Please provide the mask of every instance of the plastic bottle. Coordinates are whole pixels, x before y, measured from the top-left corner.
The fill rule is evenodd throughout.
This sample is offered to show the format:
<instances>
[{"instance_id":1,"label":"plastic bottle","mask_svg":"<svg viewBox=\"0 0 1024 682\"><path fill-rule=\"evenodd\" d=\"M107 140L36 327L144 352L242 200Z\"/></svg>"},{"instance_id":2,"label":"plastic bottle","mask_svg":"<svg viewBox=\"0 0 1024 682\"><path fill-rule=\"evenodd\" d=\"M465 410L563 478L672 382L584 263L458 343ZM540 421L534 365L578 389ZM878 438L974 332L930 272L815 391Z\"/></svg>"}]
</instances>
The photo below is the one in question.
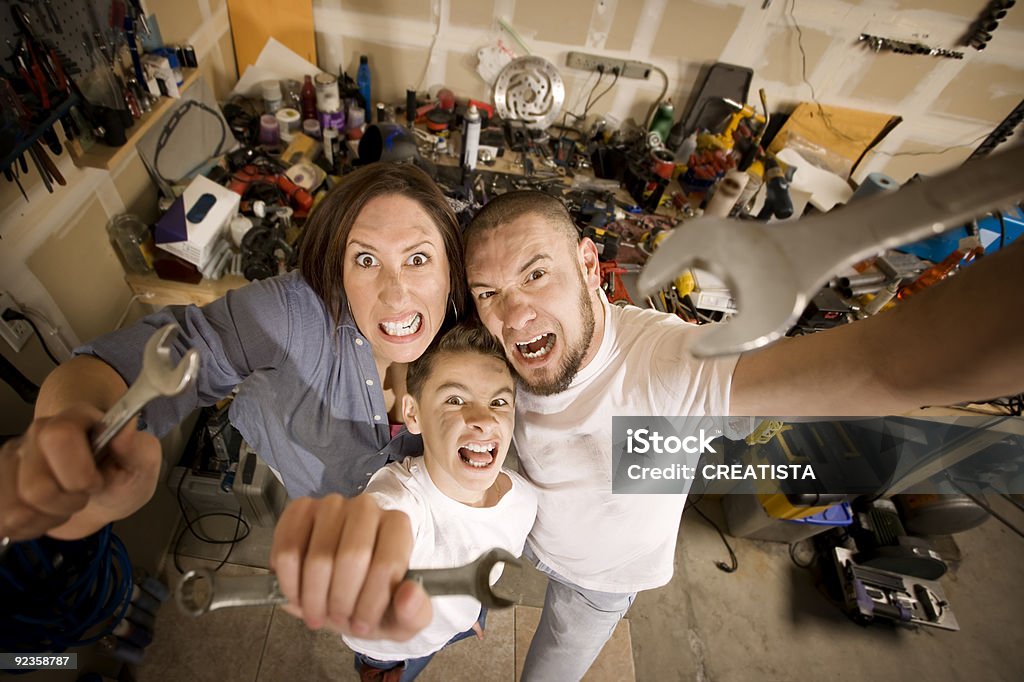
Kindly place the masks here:
<instances>
[{"instance_id":1,"label":"plastic bottle","mask_svg":"<svg viewBox=\"0 0 1024 682\"><path fill-rule=\"evenodd\" d=\"M479 147L479 141L481 126L481 117L475 104L470 104L465 117L465 126L463 140L463 152L462 165L470 169L475 169L477 164L477 159Z\"/></svg>"},{"instance_id":2,"label":"plastic bottle","mask_svg":"<svg viewBox=\"0 0 1024 682\"><path fill-rule=\"evenodd\" d=\"M658 134L660 142L663 144L668 139L670 131L672 127L674 118L674 108L670 100L666 100L666 102L658 107L650 126L650 131Z\"/></svg>"},{"instance_id":3,"label":"plastic bottle","mask_svg":"<svg viewBox=\"0 0 1024 682\"><path fill-rule=\"evenodd\" d=\"M316 90L310 75L306 75L300 92L302 120L306 120L310 119L317 120L317 99Z\"/></svg>"},{"instance_id":4,"label":"plastic bottle","mask_svg":"<svg viewBox=\"0 0 1024 682\"><path fill-rule=\"evenodd\" d=\"M371 78L370 69L368 63L368 59L366 55L361 55L357 73L357 84L359 91L363 97L366 115L366 122L368 123L372 121Z\"/></svg>"}]
</instances>

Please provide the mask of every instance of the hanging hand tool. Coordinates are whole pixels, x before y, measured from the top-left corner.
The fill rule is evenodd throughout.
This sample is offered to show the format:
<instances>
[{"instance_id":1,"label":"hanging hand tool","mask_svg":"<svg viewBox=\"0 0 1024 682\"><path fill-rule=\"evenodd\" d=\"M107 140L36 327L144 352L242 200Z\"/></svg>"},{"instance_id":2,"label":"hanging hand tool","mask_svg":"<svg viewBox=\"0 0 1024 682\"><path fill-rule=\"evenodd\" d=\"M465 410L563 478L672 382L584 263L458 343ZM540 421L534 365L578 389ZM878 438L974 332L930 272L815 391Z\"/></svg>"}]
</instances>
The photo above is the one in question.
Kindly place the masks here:
<instances>
[{"instance_id":1,"label":"hanging hand tool","mask_svg":"<svg viewBox=\"0 0 1024 682\"><path fill-rule=\"evenodd\" d=\"M44 5L51 24L55 32L59 34L63 34L63 30L57 14L54 9L50 0L44 0Z\"/></svg>"}]
</instances>

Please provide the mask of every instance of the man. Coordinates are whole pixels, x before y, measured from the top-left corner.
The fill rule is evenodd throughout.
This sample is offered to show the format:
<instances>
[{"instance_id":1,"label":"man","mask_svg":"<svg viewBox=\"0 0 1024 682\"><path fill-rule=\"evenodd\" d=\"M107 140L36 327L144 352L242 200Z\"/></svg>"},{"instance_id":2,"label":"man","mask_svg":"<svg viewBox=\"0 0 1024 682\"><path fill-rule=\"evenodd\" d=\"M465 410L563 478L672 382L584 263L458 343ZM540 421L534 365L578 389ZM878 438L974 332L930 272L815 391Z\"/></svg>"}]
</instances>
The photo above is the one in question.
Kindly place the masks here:
<instances>
[{"instance_id":1,"label":"man","mask_svg":"<svg viewBox=\"0 0 1024 682\"><path fill-rule=\"evenodd\" d=\"M957 285L942 284L884 314L831 331L782 341L762 350L731 357L697 360L686 350L703 330L656 311L610 306L601 292L597 249L589 239L581 240L561 201L539 192L515 192L495 198L478 214L464 233L469 287L482 321L501 343L521 383L514 440L524 473L538 488L538 515L526 552L550 578L543 614L524 666L523 680L577 680L586 672L639 591L662 586L672 577L675 541L686 496L611 494L612 415L873 415L902 413L921 406L1008 395L1024 389L1024 332L1019 314L982 315L976 308L1024 268L1024 243L959 274Z\"/></svg>"}]
</instances>

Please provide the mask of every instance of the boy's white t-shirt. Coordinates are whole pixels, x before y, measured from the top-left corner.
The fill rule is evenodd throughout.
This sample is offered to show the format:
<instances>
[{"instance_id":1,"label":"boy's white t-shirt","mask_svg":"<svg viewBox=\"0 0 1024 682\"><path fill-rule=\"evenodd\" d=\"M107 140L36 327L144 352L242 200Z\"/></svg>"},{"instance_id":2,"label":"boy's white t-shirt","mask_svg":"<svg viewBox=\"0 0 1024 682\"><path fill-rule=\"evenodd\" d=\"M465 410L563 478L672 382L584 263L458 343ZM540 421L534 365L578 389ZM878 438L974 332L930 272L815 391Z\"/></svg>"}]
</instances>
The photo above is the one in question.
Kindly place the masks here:
<instances>
[{"instance_id":1,"label":"boy's white t-shirt","mask_svg":"<svg viewBox=\"0 0 1024 682\"><path fill-rule=\"evenodd\" d=\"M404 461L391 463L376 472L364 491L373 496L382 509L404 511L410 518L414 541L409 568L444 568L460 566L475 560L488 549L501 548L518 557L522 554L526 537L535 521L537 501L533 486L513 471L502 470L511 480L512 486L495 506L479 508L467 506L448 497L435 486L428 473L422 457L407 457ZM426 656L440 650L454 636L471 628L479 617L481 605L475 598L467 596L432 597L433 620L427 627L408 641L368 640L343 636L345 643L355 651L379 660L402 660Z\"/></svg>"},{"instance_id":2,"label":"boy's white t-shirt","mask_svg":"<svg viewBox=\"0 0 1024 682\"><path fill-rule=\"evenodd\" d=\"M539 560L582 588L623 594L665 585L673 574L675 544L686 496L663 494L612 494L612 416L726 416L731 380L738 356L697 360L687 350L703 330L672 315L646 309L611 306L605 301L605 333L594 359L578 373L567 390L551 396L537 396L521 389L517 392L514 440L522 473L534 484L538 498L538 516L528 541Z\"/></svg>"}]
</instances>

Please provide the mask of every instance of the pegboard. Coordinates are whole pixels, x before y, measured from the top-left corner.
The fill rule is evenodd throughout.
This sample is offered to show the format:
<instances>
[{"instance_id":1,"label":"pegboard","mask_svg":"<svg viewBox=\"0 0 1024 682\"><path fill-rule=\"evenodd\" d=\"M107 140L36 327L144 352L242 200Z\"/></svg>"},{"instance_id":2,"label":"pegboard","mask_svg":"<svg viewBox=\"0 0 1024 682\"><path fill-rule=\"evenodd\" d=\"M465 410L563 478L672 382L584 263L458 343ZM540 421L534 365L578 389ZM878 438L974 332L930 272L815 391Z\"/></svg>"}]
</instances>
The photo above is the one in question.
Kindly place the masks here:
<instances>
[{"instance_id":1,"label":"pegboard","mask_svg":"<svg viewBox=\"0 0 1024 682\"><path fill-rule=\"evenodd\" d=\"M92 65L91 53L95 44L92 34L99 32L108 47L123 39L123 28L112 29L109 24L110 11L112 0L24 0L20 1L2 0L0 4L0 37L5 41L1 53L5 70L9 70L12 63L8 60L21 35L11 13L11 6L19 6L27 13L36 37L61 51L64 69L70 75L75 72L76 79ZM62 32L54 29L47 10L48 5L57 17Z\"/></svg>"}]
</instances>

